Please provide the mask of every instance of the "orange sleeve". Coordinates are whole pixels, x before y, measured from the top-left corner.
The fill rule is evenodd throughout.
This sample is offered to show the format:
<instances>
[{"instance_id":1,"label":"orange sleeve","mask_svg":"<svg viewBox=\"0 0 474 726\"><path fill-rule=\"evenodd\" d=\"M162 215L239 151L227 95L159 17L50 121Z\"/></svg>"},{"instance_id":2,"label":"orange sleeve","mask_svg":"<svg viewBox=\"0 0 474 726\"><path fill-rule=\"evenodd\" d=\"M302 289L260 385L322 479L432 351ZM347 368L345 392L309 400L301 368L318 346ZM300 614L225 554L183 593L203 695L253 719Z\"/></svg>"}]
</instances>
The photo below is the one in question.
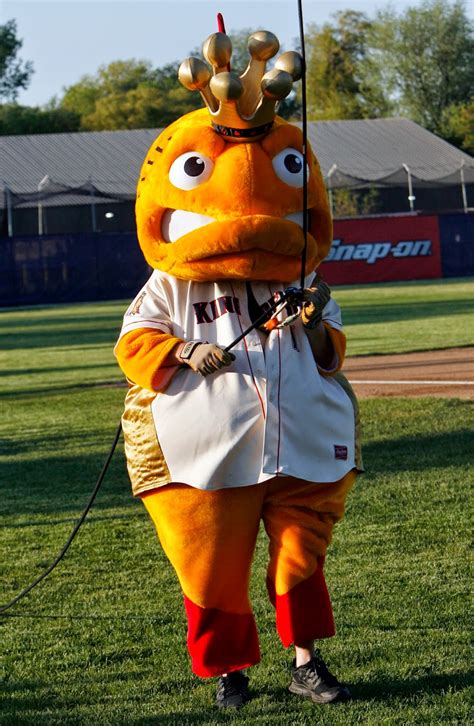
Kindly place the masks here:
<instances>
[{"instance_id":1,"label":"orange sleeve","mask_svg":"<svg viewBox=\"0 0 474 726\"><path fill-rule=\"evenodd\" d=\"M336 373L341 369L344 362L346 349L346 335L341 331L332 327L327 322L322 322L327 331L331 340L334 350L335 357L334 358L334 365L330 370L326 370L318 366L319 369L322 374L330 376Z\"/></svg>"},{"instance_id":2,"label":"orange sleeve","mask_svg":"<svg viewBox=\"0 0 474 726\"><path fill-rule=\"evenodd\" d=\"M159 391L166 387L175 373L179 369L178 365L167 362L168 355L183 341L181 339L153 328L139 328L125 334L118 342L114 351L120 367L129 380L148 390Z\"/></svg>"}]
</instances>

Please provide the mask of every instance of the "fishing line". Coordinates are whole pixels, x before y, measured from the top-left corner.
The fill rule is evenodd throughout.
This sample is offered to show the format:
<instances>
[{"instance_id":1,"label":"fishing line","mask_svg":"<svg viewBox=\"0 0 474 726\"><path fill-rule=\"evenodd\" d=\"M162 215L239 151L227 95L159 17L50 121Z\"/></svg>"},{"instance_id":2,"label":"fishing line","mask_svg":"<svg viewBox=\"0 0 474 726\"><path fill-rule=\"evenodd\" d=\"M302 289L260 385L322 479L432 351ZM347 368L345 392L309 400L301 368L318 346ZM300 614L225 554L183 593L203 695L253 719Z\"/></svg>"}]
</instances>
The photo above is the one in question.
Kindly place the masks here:
<instances>
[{"instance_id":1,"label":"fishing line","mask_svg":"<svg viewBox=\"0 0 474 726\"><path fill-rule=\"evenodd\" d=\"M303 172L303 223L304 245L302 253L300 286L303 291L305 285L305 272L307 256L308 236L308 185L307 152L307 109L306 86L306 60L303 13L302 0L298 0L298 11L300 42L300 47L302 59L302 74L301 78L302 86L302 138Z\"/></svg>"}]
</instances>

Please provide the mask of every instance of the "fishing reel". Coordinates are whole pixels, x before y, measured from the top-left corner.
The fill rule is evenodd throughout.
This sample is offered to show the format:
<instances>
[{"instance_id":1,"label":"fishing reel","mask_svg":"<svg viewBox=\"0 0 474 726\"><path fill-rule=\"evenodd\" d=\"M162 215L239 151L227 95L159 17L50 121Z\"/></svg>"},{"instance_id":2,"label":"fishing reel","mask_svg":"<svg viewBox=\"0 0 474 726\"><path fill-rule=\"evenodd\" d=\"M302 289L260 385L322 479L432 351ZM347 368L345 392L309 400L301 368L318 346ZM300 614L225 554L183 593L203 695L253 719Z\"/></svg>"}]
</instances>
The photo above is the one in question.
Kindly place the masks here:
<instances>
[{"instance_id":1,"label":"fishing reel","mask_svg":"<svg viewBox=\"0 0 474 726\"><path fill-rule=\"evenodd\" d=\"M271 330L284 328L294 323L300 317L304 299L304 292L303 288L287 287L281 295L279 302L281 303L274 311L271 318L261 326L270 333ZM289 308L293 310L283 321L278 321L278 316L285 308Z\"/></svg>"}]
</instances>

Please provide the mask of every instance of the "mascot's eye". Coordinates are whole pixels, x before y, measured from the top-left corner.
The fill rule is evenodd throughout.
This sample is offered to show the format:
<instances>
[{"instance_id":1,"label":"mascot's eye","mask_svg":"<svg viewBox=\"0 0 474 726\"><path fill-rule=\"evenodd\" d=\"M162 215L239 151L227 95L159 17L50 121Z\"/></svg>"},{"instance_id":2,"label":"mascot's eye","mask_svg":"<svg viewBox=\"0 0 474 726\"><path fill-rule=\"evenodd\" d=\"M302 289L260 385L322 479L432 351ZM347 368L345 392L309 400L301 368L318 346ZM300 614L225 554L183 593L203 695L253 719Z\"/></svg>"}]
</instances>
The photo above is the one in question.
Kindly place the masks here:
<instances>
[{"instance_id":1,"label":"mascot's eye","mask_svg":"<svg viewBox=\"0 0 474 726\"><path fill-rule=\"evenodd\" d=\"M213 170L213 162L206 156L198 152L192 151L181 155L173 163L169 171L169 178L172 184L179 189L188 190L193 189L208 180Z\"/></svg>"},{"instance_id":2,"label":"mascot's eye","mask_svg":"<svg viewBox=\"0 0 474 726\"><path fill-rule=\"evenodd\" d=\"M286 148L275 156L272 161L273 167L280 180L293 187L303 187L303 165L304 161L303 156L300 152L292 148ZM309 179L309 169L307 166L307 175Z\"/></svg>"}]
</instances>

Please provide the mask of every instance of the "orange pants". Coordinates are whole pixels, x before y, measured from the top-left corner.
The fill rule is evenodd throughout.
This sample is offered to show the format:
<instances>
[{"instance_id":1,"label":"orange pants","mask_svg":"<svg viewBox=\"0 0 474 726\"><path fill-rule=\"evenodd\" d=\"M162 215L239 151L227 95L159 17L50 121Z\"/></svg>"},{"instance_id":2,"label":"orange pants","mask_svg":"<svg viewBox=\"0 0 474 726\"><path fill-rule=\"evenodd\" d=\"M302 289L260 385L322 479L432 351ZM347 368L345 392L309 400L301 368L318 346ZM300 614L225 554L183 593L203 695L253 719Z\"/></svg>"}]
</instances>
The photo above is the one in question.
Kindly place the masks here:
<instances>
[{"instance_id":1,"label":"orange pants","mask_svg":"<svg viewBox=\"0 0 474 726\"><path fill-rule=\"evenodd\" d=\"M262 518L269 540L269 561L267 573L267 589L276 611L276 626L283 645L303 645L312 640L333 636L335 632L332 608L323 573L324 560L334 525L343 515L346 496L357 475L352 471L339 481L328 484L314 484L290 477L277 477L257 485L206 492L183 484L171 484L144 494L143 501L156 527L163 549L177 573L183 591L188 622L188 645L194 673L202 677L216 676L253 665L260 660L257 632L249 598L249 576L260 522Z\"/></svg>"}]
</instances>

